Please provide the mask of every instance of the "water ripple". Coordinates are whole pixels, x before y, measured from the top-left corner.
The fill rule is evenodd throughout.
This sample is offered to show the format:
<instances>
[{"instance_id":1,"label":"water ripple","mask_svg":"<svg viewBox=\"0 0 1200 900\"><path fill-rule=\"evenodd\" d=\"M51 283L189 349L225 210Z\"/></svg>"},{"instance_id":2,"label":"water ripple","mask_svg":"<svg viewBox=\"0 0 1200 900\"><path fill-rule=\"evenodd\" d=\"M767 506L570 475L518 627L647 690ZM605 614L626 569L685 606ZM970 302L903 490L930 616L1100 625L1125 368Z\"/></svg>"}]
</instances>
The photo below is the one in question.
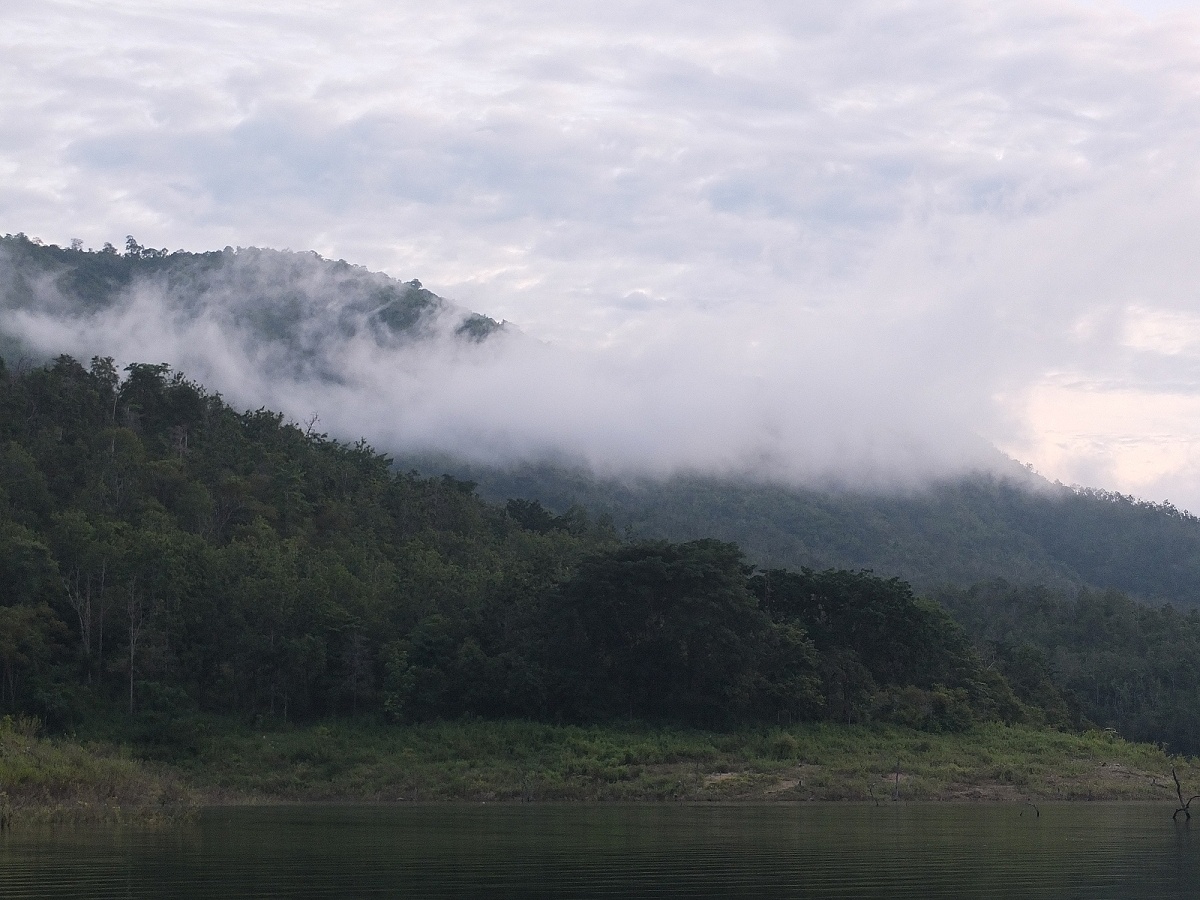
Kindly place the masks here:
<instances>
[{"instance_id":1,"label":"water ripple","mask_svg":"<svg viewBox=\"0 0 1200 900\"><path fill-rule=\"evenodd\" d=\"M287 898L380 897L429 898L494 897L564 898L661 897L1097 898L1194 898L1200 872L1200 832L1174 825L1165 807L1114 804L1045 806L1040 818L1021 816L1019 808L1001 805L853 806L799 804L762 806L686 805L660 806L496 805L250 808L211 810L195 825L170 829L86 828L10 832L0 839L0 895L6 898Z\"/></svg>"}]
</instances>

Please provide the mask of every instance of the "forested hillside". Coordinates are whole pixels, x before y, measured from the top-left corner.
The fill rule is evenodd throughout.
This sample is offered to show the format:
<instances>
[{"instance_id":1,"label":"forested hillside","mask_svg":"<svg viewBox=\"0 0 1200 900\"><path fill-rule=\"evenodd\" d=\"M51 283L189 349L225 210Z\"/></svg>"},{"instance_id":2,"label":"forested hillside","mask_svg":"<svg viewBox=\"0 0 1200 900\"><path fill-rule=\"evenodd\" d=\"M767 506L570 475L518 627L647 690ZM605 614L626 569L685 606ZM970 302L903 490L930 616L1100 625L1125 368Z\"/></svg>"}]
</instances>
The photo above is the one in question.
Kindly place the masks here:
<instances>
[{"instance_id":1,"label":"forested hillside","mask_svg":"<svg viewBox=\"0 0 1200 900\"><path fill-rule=\"evenodd\" d=\"M933 729L959 729L981 720L1045 720L1046 711L1017 701L1001 675L984 667L962 631L935 605L916 599L906 584L865 574L754 571L734 545L715 541L622 543L606 521L590 521L579 507L554 516L536 502L515 499L500 507L479 501L468 481L404 474L364 444L340 444L264 410L242 413L162 365L131 365L122 376L106 358L85 367L63 356L49 366L0 373L0 709L32 712L60 726L75 724L91 709L108 708L144 724L201 711L249 718L306 719L358 713L404 721L478 714L580 722L632 717L694 723L887 720Z\"/></svg>"},{"instance_id":2,"label":"forested hillside","mask_svg":"<svg viewBox=\"0 0 1200 900\"><path fill-rule=\"evenodd\" d=\"M622 535L678 541L711 538L736 543L761 567L866 569L905 579L922 591L998 578L1017 584L1117 589L1154 602L1200 605L1200 521L1175 507L1109 493L1050 484L1012 462L1009 476L983 475L888 492L802 486L690 474L663 480L595 476L583 469L534 461L508 468L469 466L453 459L404 458L401 468L477 482L482 498L500 504L514 497L536 500L560 514L576 505L611 519ZM22 235L0 237L0 352L12 363L51 356L21 344L35 334L41 345L66 332L81 346L119 338L126 352L143 347L128 336L145 333L145 346L170 345L159 358L189 358L250 406L277 401L303 419L318 407L342 427L336 438L355 440L363 431L347 430L347 421L403 420L447 373L439 368L409 370L422 348L440 360L483 352L490 336L513 330L443 300L420 285L307 253L242 248L202 253L146 248L130 237L123 247L92 251L41 244ZM442 411L435 403L415 418L410 430L436 434ZM441 439L444 445L471 432L469 424L457 419ZM389 426L377 432L402 444L406 428ZM390 404L391 416L373 415L381 396ZM366 409L347 420L334 406ZM396 393L379 392L380 385L406 385ZM336 390L313 395L314 384Z\"/></svg>"},{"instance_id":3,"label":"forested hillside","mask_svg":"<svg viewBox=\"0 0 1200 900\"><path fill-rule=\"evenodd\" d=\"M79 727L99 716L154 741L188 734L179 723L196 714L297 722L357 714L391 722L479 716L577 722L636 719L694 724L885 721L944 731L993 720L1076 728L1092 723L1181 750L1200 751L1200 615L1178 611L1200 606L1200 521L1169 505L1047 483L1014 465L1011 477L980 476L885 495L680 475L665 481L601 478L571 467L532 463L505 470L414 458L397 463L362 442L345 443L265 409L243 413L162 363L118 366L101 356L86 366L67 356L39 365L18 353L0 365L0 712L32 713L55 727ZM363 335L380 348L447 339L469 349L500 327L409 283L301 254L239 249L210 254L167 253L128 242L124 253L46 247L19 236L0 239L5 321L44 314L84 320L99 309L137 308L139 284L183 318L229 317L269 371L334 382L341 376L328 334ZM918 599L906 581L943 603Z\"/></svg>"},{"instance_id":4,"label":"forested hillside","mask_svg":"<svg viewBox=\"0 0 1200 900\"><path fill-rule=\"evenodd\" d=\"M1200 753L1200 614L1195 610L1184 613L1169 605L1155 607L1138 603L1118 592L1086 590L1064 593L1042 587L1016 586L998 581L938 592L937 599L970 631L987 663L1004 673L1018 695L1033 704L1046 703L1045 686L1052 683L1067 705L1059 711L1067 718L1083 716L1132 740L1160 742L1173 749Z\"/></svg>"},{"instance_id":5,"label":"forested hillside","mask_svg":"<svg viewBox=\"0 0 1200 900\"><path fill-rule=\"evenodd\" d=\"M1101 490L1068 488L1046 482L1014 464L1012 476L979 475L891 493L829 490L691 475L660 481L595 476L582 469L538 463L507 469L472 466L444 459L405 461L406 466L450 472L478 483L481 496L493 499L514 496L536 499L554 510L580 504L593 514L608 516L621 531L638 537L687 540L703 536L738 543L752 561L764 566L865 569L905 579L923 591L999 578L1018 584L1040 584L1065 589L1083 586L1119 590L1153 602L1168 602L1186 607L1200 606L1200 519L1167 503L1159 504Z\"/></svg>"},{"instance_id":6,"label":"forested hillside","mask_svg":"<svg viewBox=\"0 0 1200 900\"><path fill-rule=\"evenodd\" d=\"M405 473L363 443L343 444L263 410L240 413L164 365L131 365L124 373L99 357L88 368L63 356L47 367L0 368L0 712L32 713L57 728L85 728L99 718L146 741L187 742L189 717L203 714L278 722L358 715L395 723L480 715L582 723L634 719L713 726L811 721L892 722L940 732L998 720L1078 729L1092 723L1189 752L1200 750L1200 613L1142 605L1117 592L1076 592L995 582L937 592L941 604L918 598L904 581L863 572L752 567L736 545L708 538L685 542L622 539L608 521L574 506L557 515L532 499L486 504L467 480Z\"/></svg>"},{"instance_id":7,"label":"forested hillside","mask_svg":"<svg viewBox=\"0 0 1200 900\"><path fill-rule=\"evenodd\" d=\"M451 336L467 343L481 341L504 326L487 317L461 309L422 287L419 281L402 282L341 260L327 260L313 254L244 247L197 253L143 247L131 236L121 251L109 245L98 251L45 245L20 234L0 236L0 351L10 360L45 356L23 338L26 332L46 326L94 321L102 313L117 317L111 322L135 328L150 316L165 319L176 332L232 341L266 373L293 378L335 382L345 376L347 341L357 340L371 347L394 349L411 342Z\"/></svg>"},{"instance_id":8,"label":"forested hillside","mask_svg":"<svg viewBox=\"0 0 1200 900\"><path fill-rule=\"evenodd\" d=\"M491 598L533 594L565 577L582 555L614 543L610 531L574 514L531 530L475 498L470 484L393 473L387 459L363 445L345 445L306 431L265 410L237 414L217 397L159 365L132 365L123 381L108 360L94 360L89 370L63 357L50 366L0 377L0 579L4 593L0 645L3 705L29 708L55 719L69 717L91 691L115 698L121 691L130 704L181 704L239 713L313 717L380 703L385 656L419 624L464 617Z\"/></svg>"},{"instance_id":9,"label":"forested hillside","mask_svg":"<svg viewBox=\"0 0 1200 900\"><path fill-rule=\"evenodd\" d=\"M508 468L472 466L447 458L402 458L400 468L478 482L480 496L499 504L513 497L535 499L558 513L579 506L639 538L681 541L710 538L737 543L754 563L765 566L865 569L903 578L925 592L951 584L962 587L997 576L1012 583L1122 590L1148 600L1200 606L1200 521L1175 507L1105 492L1055 486L1011 462L1008 475L981 475L889 492L818 488L693 474L666 479L602 478L582 469L535 461ZM352 421L369 421L379 382L409 384L396 395L386 394L398 419L426 390L408 368L423 347L439 359L474 352L504 325L453 305L420 286L315 254L240 248L206 253L154 250L133 240L95 252L45 245L20 235L0 239L0 347L10 363L39 357L21 342L35 334L42 345L65 328L78 343L104 323L95 340L126 338L153 320L145 341L163 343L211 373L250 406L274 397L303 419L318 407L342 424L341 439L358 438L328 405L368 407ZM418 431L438 419L436 408L417 416ZM334 394L312 395L313 385L338 386ZM378 366L358 365L378 353ZM440 378L437 366L423 377Z\"/></svg>"}]
</instances>

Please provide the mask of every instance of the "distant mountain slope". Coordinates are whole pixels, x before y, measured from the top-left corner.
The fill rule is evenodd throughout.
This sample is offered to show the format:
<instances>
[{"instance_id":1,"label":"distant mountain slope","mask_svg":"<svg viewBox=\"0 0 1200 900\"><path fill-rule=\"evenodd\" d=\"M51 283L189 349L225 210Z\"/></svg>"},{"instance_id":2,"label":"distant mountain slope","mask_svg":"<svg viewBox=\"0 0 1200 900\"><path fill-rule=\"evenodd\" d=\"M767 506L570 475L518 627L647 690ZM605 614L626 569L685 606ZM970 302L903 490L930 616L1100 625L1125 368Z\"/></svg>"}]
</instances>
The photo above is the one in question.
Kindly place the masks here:
<instances>
[{"instance_id":1,"label":"distant mountain slope","mask_svg":"<svg viewBox=\"0 0 1200 900\"><path fill-rule=\"evenodd\" d=\"M297 377L339 381L350 342L391 350L413 341L446 336L477 342L504 327L488 317L461 309L423 288L419 281L401 282L386 275L314 254L251 248L195 253L144 248L130 237L122 254L110 246L94 252L42 244L19 234L0 238L0 349L11 361L23 354L38 357L41 343L54 345L50 356L69 348L62 345L63 331L93 320L104 331L144 328L151 319L168 323L176 335L233 340L265 369ZM152 346L141 348L143 360L160 352ZM97 348L95 352L110 355L112 347Z\"/></svg>"},{"instance_id":2,"label":"distant mountain slope","mask_svg":"<svg viewBox=\"0 0 1200 900\"><path fill-rule=\"evenodd\" d=\"M1200 607L1200 520L1167 504L1156 504L1117 494L1051 484L1014 466L1013 478L979 476L940 483L919 491L889 495L831 491L684 475L662 482L600 478L570 467L544 465L505 470L455 465L446 460L416 460L411 467L450 472L477 482L484 498L520 497L538 500L557 511L576 503L636 535L683 540L704 536L740 543L751 559L763 566L867 569L904 578L923 590L996 578L1061 587L1089 586L1119 589L1148 600Z\"/></svg>"},{"instance_id":3,"label":"distant mountain slope","mask_svg":"<svg viewBox=\"0 0 1200 900\"><path fill-rule=\"evenodd\" d=\"M0 238L0 356L15 364L68 352L85 359L94 354L186 368L243 406L272 406L297 419L319 409L329 430L351 440L364 433L383 450L414 442L419 446L464 446L505 432L523 381L491 381L503 367L479 368L452 390L439 390L465 358L476 360L503 342L488 339L513 329L449 303L421 286L309 253L241 248L197 254L148 249L129 238L123 251L66 249L10 234ZM474 479L487 499L536 498L558 512L576 503L637 535L683 540L710 536L739 543L762 566L863 568L908 579L922 590L1000 577L1016 583L1116 588L1146 599L1200 607L1200 521L1173 508L1097 491L1076 491L1042 481L1013 464L1011 477L961 478L904 493L841 492L685 475L661 482L596 477L583 470L545 464L496 469L426 458L402 460L401 467ZM538 437L558 426L541 406L526 402L539 424Z\"/></svg>"}]
</instances>

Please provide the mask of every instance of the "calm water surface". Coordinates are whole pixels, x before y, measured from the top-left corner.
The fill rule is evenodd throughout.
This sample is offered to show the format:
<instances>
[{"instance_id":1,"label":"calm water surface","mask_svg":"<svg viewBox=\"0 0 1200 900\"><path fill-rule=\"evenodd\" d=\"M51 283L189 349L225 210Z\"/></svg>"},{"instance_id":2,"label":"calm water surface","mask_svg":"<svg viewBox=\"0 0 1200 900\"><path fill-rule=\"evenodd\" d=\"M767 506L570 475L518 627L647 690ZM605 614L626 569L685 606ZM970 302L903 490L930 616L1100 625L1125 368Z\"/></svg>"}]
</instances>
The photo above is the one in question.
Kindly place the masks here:
<instances>
[{"instance_id":1,"label":"calm water surface","mask_svg":"<svg viewBox=\"0 0 1200 900\"><path fill-rule=\"evenodd\" d=\"M810 897L935 898L939 897L1178 898L1200 896L1200 819L1190 827L1172 824L1169 805L1043 805L1040 818L1016 805L800 805L694 805L582 806L578 805L316 806L208 810L196 824L172 829L76 828L13 831L0 836L0 896L7 898L496 897L597 898L630 897Z\"/></svg>"}]
</instances>

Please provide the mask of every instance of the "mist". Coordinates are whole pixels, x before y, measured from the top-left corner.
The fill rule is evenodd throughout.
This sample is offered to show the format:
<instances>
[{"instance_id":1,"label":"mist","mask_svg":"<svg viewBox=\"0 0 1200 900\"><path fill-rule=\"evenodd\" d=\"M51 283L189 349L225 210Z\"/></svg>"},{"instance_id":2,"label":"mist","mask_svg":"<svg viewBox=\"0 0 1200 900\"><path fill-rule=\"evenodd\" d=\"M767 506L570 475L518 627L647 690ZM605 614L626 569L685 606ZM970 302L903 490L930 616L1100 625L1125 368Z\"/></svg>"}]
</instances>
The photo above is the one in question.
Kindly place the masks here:
<instances>
[{"instance_id":1,"label":"mist","mask_svg":"<svg viewBox=\"0 0 1200 900\"><path fill-rule=\"evenodd\" d=\"M736 317L673 319L671 329L641 331L639 339L586 348L558 346L506 324L479 338L461 330L472 313L407 283L311 254L245 250L186 257L154 274L139 273L100 303L71 293L61 272L32 277L11 254L0 255L0 284L8 285L2 330L34 355L113 356L119 364L164 362L239 407L275 409L344 441L362 439L393 455L446 454L471 463L504 466L547 459L586 467L600 474L663 477L682 472L877 489L912 485L973 470L1003 468L1004 457L971 430L948 399L921 390L925 366L887 347L889 339L848 315L821 317L820 327ZM399 330L381 326L381 311L420 294L419 312ZM22 300L13 284L30 285Z\"/></svg>"},{"instance_id":2,"label":"mist","mask_svg":"<svg viewBox=\"0 0 1200 900\"><path fill-rule=\"evenodd\" d=\"M350 440L360 435L389 452L448 452L486 463L552 457L610 472L743 472L795 482L898 486L1024 460L1047 477L1200 508L1200 259L1191 249L1200 221L1196 122L1200 121L1200 13L1175 0L1017 0L999 5L930 0L797 5L775 0L740 5L464 1L453 10L365 0L267 14L228 0L177 8L131 0L100 15L83 15L71 0L49 0L12 10L2 43L0 211L4 229L97 246L131 232L156 247L284 246L348 259L384 276L300 254L220 253L197 293L150 266L101 305L63 306L55 278L2 307L0 328L34 352L166 361L244 406L270 405ZM421 314L421 340L371 307L387 282L420 281L448 302ZM479 342L459 330L469 309L513 324Z\"/></svg>"}]
</instances>

